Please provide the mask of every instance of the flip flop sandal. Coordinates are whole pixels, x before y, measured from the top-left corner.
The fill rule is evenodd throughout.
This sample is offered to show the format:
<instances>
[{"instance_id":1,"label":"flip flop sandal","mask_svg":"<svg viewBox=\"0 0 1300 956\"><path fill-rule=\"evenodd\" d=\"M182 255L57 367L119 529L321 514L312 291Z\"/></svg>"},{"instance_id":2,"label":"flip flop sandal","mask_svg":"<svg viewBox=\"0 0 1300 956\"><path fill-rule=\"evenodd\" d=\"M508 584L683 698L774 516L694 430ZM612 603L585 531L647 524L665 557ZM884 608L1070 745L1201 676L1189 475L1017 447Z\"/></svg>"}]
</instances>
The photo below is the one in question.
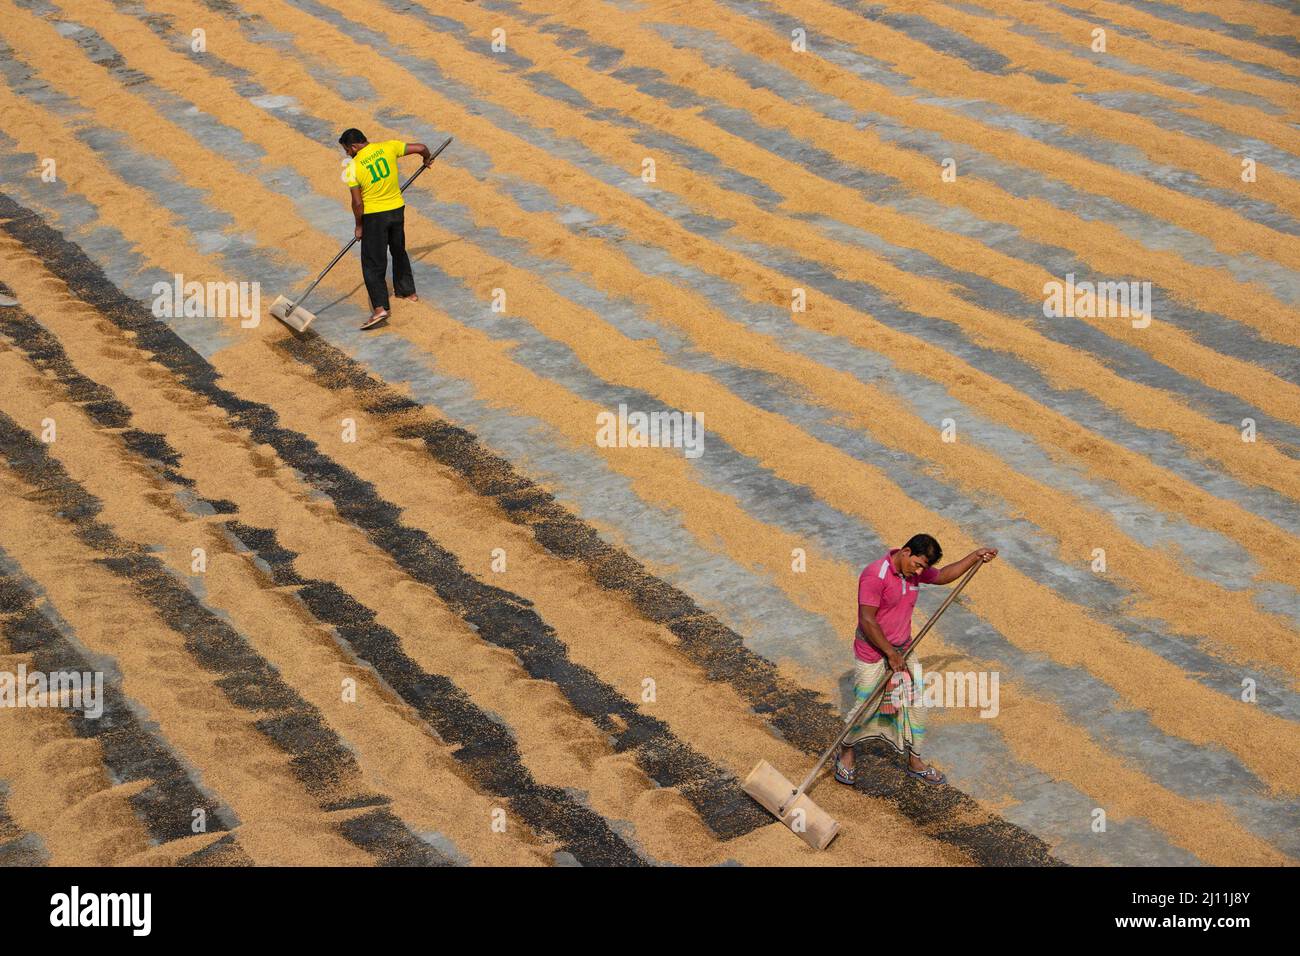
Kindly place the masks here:
<instances>
[{"instance_id":1,"label":"flip flop sandal","mask_svg":"<svg viewBox=\"0 0 1300 956\"><path fill-rule=\"evenodd\" d=\"M359 329L364 330L371 328L389 318L389 313L386 311L378 315L373 316L364 323Z\"/></svg>"},{"instance_id":2,"label":"flip flop sandal","mask_svg":"<svg viewBox=\"0 0 1300 956\"><path fill-rule=\"evenodd\" d=\"M921 780L926 783L932 785L938 785L946 782L946 777L939 771L935 768L931 766L924 771L916 771L908 767L907 770L908 775Z\"/></svg>"},{"instance_id":3,"label":"flip flop sandal","mask_svg":"<svg viewBox=\"0 0 1300 956\"><path fill-rule=\"evenodd\" d=\"M835 762L834 779L838 782L845 785L852 786L855 784L856 776L856 767L848 768L843 766L837 756Z\"/></svg>"}]
</instances>

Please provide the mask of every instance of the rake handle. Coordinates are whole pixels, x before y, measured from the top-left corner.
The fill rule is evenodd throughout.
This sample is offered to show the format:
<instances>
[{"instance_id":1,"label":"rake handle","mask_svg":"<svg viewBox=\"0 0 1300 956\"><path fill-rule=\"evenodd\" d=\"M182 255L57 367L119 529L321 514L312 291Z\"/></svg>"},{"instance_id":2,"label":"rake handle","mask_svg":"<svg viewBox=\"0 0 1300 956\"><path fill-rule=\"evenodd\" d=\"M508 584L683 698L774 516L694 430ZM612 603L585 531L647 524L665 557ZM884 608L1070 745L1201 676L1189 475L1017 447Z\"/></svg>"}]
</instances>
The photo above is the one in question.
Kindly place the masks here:
<instances>
[{"instance_id":1,"label":"rake handle","mask_svg":"<svg viewBox=\"0 0 1300 956\"><path fill-rule=\"evenodd\" d=\"M846 721L844 728L831 746L827 749L796 790L792 791L791 796L780 808L782 812L807 790L830 758L841 746L843 741L862 714L870 707L874 707L883 696L890 683L886 679L872 695L857 706ZM923 626L912 641L904 656L905 661L910 657L918 644L983 564L982 559L969 569Z\"/></svg>"},{"instance_id":2,"label":"rake handle","mask_svg":"<svg viewBox=\"0 0 1300 956\"><path fill-rule=\"evenodd\" d=\"M285 311L286 317L309 295L325 276L359 240L354 236L338 253L297 300L293 301ZM400 187L400 192L404 192L415 180L452 141L452 137L448 137L431 155L428 162L421 165Z\"/></svg>"}]
</instances>

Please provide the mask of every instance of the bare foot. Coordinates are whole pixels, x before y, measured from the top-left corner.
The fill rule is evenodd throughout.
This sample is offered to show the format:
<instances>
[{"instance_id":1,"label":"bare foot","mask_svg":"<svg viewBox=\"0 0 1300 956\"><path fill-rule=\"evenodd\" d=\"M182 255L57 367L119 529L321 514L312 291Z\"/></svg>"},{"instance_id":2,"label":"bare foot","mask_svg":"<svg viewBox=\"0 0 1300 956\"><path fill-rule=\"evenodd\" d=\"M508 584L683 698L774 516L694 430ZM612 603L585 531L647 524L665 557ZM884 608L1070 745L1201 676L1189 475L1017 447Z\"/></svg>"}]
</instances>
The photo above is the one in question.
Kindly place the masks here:
<instances>
[{"instance_id":1,"label":"bare foot","mask_svg":"<svg viewBox=\"0 0 1300 956\"><path fill-rule=\"evenodd\" d=\"M419 300L418 294L413 293L408 296L395 296L395 298L401 299L407 301L418 302Z\"/></svg>"}]
</instances>

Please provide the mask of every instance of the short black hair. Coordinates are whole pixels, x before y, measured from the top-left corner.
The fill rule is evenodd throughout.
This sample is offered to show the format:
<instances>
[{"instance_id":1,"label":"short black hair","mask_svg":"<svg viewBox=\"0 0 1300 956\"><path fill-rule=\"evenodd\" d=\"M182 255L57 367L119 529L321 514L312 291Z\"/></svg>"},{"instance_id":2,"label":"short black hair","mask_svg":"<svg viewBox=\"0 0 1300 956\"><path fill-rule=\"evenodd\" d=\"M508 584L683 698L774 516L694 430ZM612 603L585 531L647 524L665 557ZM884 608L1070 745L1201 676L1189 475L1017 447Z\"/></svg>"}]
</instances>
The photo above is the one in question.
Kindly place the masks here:
<instances>
[{"instance_id":1,"label":"short black hair","mask_svg":"<svg viewBox=\"0 0 1300 956\"><path fill-rule=\"evenodd\" d=\"M933 566L941 560L943 552L938 542L934 537L923 533L912 536L902 548L909 550L913 555L926 558L929 566Z\"/></svg>"},{"instance_id":2,"label":"short black hair","mask_svg":"<svg viewBox=\"0 0 1300 956\"><path fill-rule=\"evenodd\" d=\"M359 144L368 142L367 137L359 129L353 128L349 128L342 133L338 140L339 144L345 146Z\"/></svg>"}]
</instances>

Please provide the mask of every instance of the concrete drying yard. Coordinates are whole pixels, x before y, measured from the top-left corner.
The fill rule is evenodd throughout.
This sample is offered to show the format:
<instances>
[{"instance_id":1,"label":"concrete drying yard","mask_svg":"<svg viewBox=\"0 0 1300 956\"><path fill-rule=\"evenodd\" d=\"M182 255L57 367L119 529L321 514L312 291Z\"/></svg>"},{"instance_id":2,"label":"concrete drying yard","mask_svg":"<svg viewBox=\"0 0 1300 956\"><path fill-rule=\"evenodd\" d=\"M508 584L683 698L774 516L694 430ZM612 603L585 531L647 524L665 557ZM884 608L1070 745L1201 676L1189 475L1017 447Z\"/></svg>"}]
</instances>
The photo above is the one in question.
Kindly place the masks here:
<instances>
[{"instance_id":1,"label":"concrete drying yard","mask_svg":"<svg viewBox=\"0 0 1300 956\"><path fill-rule=\"evenodd\" d=\"M0 705L0 863L12 865L1215 865L1300 863L1300 11L1276 0L0 0ZM855 790L823 778L812 795L844 828L826 852L812 851L739 789L759 758L797 780L834 736L850 695L857 576L866 564L923 530L954 560L980 545L1000 548L918 651L927 672L997 676L997 707L949 706L931 712L925 750L949 783L909 780L886 750L865 748ZM337 138L349 126L385 141L453 142L407 194L406 234L421 302L397 302L386 325L360 332L368 303L353 250L307 303L318 319L300 336L266 314L273 298L302 291L352 230ZM623 411L703 416L698 447L601 440L600 422ZM98 715L23 692L32 674L102 674ZM1084 283L1123 283L1128 309L1075 296ZM943 596L923 589L916 627Z\"/></svg>"}]
</instances>

